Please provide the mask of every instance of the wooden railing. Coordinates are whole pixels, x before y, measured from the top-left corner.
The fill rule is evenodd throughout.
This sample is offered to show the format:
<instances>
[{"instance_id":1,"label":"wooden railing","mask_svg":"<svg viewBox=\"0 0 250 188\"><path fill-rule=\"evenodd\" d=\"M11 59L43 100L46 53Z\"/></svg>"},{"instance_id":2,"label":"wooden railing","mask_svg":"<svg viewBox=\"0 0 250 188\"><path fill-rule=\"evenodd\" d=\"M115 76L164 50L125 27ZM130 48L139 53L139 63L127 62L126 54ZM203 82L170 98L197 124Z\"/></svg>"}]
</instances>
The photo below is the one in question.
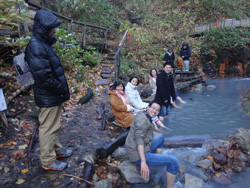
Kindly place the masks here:
<instances>
[{"instance_id":1,"label":"wooden railing","mask_svg":"<svg viewBox=\"0 0 250 188\"><path fill-rule=\"evenodd\" d=\"M126 41L128 35L128 31L126 31L125 34L124 34L122 39L118 46L118 50L117 51L113 57L111 57L109 58L116 61L115 74L115 80L118 80L119 79L120 69L120 63L121 55L121 51Z\"/></svg>"},{"instance_id":2,"label":"wooden railing","mask_svg":"<svg viewBox=\"0 0 250 188\"><path fill-rule=\"evenodd\" d=\"M55 15L63 19L68 21L69 23L69 32L72 33L73 33L73 26L72 28L73 23L80 25L82 25L82 33L81 37L80 42L81 47L84 48L86 47L86 27L89 27L99 29L104 31L104 38L103 45L101 51L101 52L105 49L107 48L107 36L109 29L104 27L99 26L86 23L79 21L74 20L68 17L62 15L49 9L35 3L28 0L24 1L29 5L36 8L40 9L44 9L49 11L53 13Z\"/></svg>"},{"instance_id":3,"label":"wooden railing","mask_svg":"<svg viewBox=\"0 0 250 188\"><path fill-rule=\"evenodd\" d=\"M242 19L240 20L232 19L227 19L220 21L219 20L216 25L216 22L205 25L197 26L194 28L194 33L197 34L202 33L202 32L211 30L212 28L219 27L246 27L250 28L250 18L246 19Z\"/></svg>"}]
</instances>

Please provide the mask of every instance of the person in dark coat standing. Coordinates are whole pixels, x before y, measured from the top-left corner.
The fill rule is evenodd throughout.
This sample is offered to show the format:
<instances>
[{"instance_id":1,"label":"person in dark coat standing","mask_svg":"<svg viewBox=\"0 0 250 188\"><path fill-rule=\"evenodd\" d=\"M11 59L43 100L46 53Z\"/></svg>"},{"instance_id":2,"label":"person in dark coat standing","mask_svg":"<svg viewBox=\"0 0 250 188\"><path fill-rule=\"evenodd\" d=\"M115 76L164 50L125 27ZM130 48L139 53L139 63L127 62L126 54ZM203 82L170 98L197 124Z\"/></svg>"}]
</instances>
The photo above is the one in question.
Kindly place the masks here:
<instances>
[{"instance_id":1,"label":"person in dark coat standing","mask_svg":"<svg viewBox=\"0 0 250 188\"><path fill-rule=\"evenodd\" d=\"M157 77L156 83L157 87L157 89L155 99L161 106L161 110L158 116L161 121L164 121L164 117L168 115L168 107L170 104L170 95L172 98L173 102L176 101L175 91L173 79L173 76L171 72L171 64L167 62L163 64L163 70Z\"/></svg>"},{"instance_id":2,"label":"person in dark coat standing","mask_svg":"<svg viewBox=\"0 0 250 188\"><path fill-rule=\"evenodd\" d=\"M168 50L165 55L163 59L165 62L169 62L170 63L172 68L174 68L175 56L173 51L173 47L171 45L168 49Z\"/></svg>"},{"instance_id":3,"label":"person in dark coat standing","mask_svg":"<svg viewBox=\"0 0 250 188\"><path fill-rule=\"evenodd\" d=\"M179 56L183 59L184 63L183 71L189 71L189 67L190 61L189 59L191 55L191 50L187 42L184 42L181 49Z\"/></svg>"},{"instance_id":4,"label":"person in dark coat standing","mask_svg":"<svg viewBox=\"0 0 250 188\"><path fill-rule=\"evenodd\" d=\"M72 150L63 148L59 141L58 136L61 123L61 113L62 103L70 99L70 95L68 85L61 63L57 55L52 46L56 42L56 38L53 37L56 27L60 25L60 20L50 12L45 10L39 10L36 14L34 19L33 34L25 52L25 58L30 68L30 70L34 78L35 82L33 86L35 102L39 110L39 114L38 118L40 123L39 130L39 138L41 155L40 157L43 169L48 170L62 170L67 167L67 163L55 160L60 157L66 157L72 155Z\"/></svg>"}]
</instances>

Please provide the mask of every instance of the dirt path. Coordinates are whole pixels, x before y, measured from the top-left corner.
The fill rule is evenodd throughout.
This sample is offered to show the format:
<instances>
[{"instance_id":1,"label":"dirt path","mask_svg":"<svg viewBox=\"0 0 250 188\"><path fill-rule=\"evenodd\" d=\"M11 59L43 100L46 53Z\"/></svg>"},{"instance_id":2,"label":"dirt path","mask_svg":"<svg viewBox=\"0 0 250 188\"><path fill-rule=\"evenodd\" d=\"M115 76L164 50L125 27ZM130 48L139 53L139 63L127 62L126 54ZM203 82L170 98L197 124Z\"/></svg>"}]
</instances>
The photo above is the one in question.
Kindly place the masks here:
<instances>
[{"instance_id":1,"label":"dirt path","mask_svg":"<svg viewBox=\"0 0 250 188\"><path fill-rule=\"evenodd\" d=\"M16 129L12 128L13 132L11 138L5 143L0 145L0 187L30 187L28 188L37 187L75 187L79 184L77 180L71 181L70 177L64 176L59 174L67 174L76 175L78 172L81 160L80 160L83 155L89 152L95 152L95 149L108 143L116 138L124 129L113 126L107 126L105 131L101 131L102 120L96 120L97 116L95 110L101 102L105 104L107 110L110 112L109 97L103 90L95 94L89 102L81 106L75 105L76 106L69 105L66 107L66 111L61 115L63 116L62 127L60 133L60 140L63 146L69 147L73 149L73 156L61 160L67 162L68 162L68 168L63 171L58 172L52 171L46 171L41 168L41 164L39 158L40 150L38 140L33 148L31 157L32 159L32 167L28 169L27 151L28 152L27 144L25 148L25 144L31 137L30 135L28 140L25 135L28 129L29 132L33 131L35 123L35 118L31 118L27 109L14 118L13 119L17 118L22 119L23 122L29 122L24 125L22 129Z\"/></svg>"}]
</instances>

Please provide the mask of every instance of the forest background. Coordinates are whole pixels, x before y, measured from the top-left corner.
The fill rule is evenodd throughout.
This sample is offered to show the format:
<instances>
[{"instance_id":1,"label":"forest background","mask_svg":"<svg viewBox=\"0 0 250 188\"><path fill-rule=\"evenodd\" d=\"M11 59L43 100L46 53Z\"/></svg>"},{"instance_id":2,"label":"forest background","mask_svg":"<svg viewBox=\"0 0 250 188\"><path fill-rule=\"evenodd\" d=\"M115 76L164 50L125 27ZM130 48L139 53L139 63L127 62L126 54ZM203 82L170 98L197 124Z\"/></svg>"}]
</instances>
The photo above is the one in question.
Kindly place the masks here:
<instances>
[{"instance_id":1,"label":"forest background","mask_svg":"<svg viewBox=\"0 0 250 188\"><path fill-rule=\"evenodd\" d=\"M121 69L121 73L128 76L132 74L142 75L147 74L151 68L162 67L162 59L169 46L172 46L177 57L183 42L188 42L192 50L191 63L191 70L209 73L214 72L213 76L219 73L220 64L226 59L230 59L232 68L238 61L243 64L247 64L249 57L250 29L246 28L217 27L200 35L193 35L195 26L211 23L229 18L244 19L250 17L250 2L246 0L168 0L128 0L124 1L112 0L73 0L53 0L49 1L45 0L35 0L34 2L70 18L76 20L110 29L108 37L108 44L119 43L123 34L127 30L129 34L129 39L122 50ZM68 23L63 22L57 31L56 36L60 42L67 43L67 47L63 47L60 43L56 43L55 48L60 58L65 69L73 92L77 92L80 86L84 93L87 87L95 88L93 81L99 75L94 75L103 55L96 51L94 47L89 46L87 50L81 49L78 43L79 39L79 35L73 33L67 33ZM18 28L17 21L27 20L30 7L26 4L24 0L6 0L1 1L0 14L0 30L9 30L17 32ZM21 52L27 44L32 33L31 31L29 36L21 36L15 40L10 38L5 35L0 35L0 40L1 44L5 43L5 46L1 46L1 51L5 48L9 49L0 54L0 72L4 72L9 73L14 71L12 61L13 56ZM97 43L103 41L103 33L94 32L91 29L87 31L87 42L93 42ZM17 87L14 83L10 83L5 86L5 96L10 95ZM16 10L16 2L23 6L23 11Z\"/></svg>"}]
</instances>

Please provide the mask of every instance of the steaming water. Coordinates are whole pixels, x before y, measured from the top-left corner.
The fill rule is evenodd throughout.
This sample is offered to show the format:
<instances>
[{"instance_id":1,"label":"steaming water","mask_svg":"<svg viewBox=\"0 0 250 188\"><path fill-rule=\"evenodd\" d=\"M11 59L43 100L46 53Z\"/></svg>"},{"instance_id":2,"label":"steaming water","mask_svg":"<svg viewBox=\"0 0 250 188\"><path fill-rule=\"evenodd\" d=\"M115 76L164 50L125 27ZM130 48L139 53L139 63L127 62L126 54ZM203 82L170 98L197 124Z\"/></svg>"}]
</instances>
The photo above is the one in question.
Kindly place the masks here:
<instances>
[{"instance_id":1,"label":"steaming water","mask_svg":"<svg viewBox=\"0 0 250 188\"><path fill-rule=\"evenodd\" d=\"M188 103L184 104L176 103L182 109L173 108L169 110L169 115L167 120L163 123L174 131L163 134L168 137L173 136L198 135L226 135L236 133L238 128L250 128L250 115L241 108L240 101L240 96L242 92L250 87L250 79L216 79L214 80L206 80L207 84L215 86L214 89L207 87L199 88L193 91L188 91L180 93L182 99ZM205 155L207 151L201 148L179 148L177 149L168 149L164 150L164 153L172 154L178 158L181 163L183 163L188 170L187 171L195 174L199 168L195 166L195 159L193 162L187 160L187 156L195 156L196 159L203 155ZM204 188L228 188L249 187L250 183L250 169L246 168L242 173L232 175L233 184L225 186L217 184L216 182L210 181L204 185ZM175 188L183 188L184 186L181 182L175 183Z\"/></svg>"},{"instance_id":2,"label":"steaming water","mask_svg":"<svg viewBox=\"0 0 250 188\"><path fill-rule=\"evenodd\" d=\"M250 79L218 79L214 80L207 80L206 83L216 87L213 89L206 87L191 91L180 93L182 99L188 103L182 104L177 101L177 105L182 109L172 108L170 109L168 119L165 120L164 124L173 130L173 132L167 133L166 136L189 135L201 135L208 134L213 135L224 134L228 134L237 132L237 129L241 127L244 128L250 128L250 117L242 108L240 104L240 94L245 90L250 87Z\"/></svg>"}]
</instances>

